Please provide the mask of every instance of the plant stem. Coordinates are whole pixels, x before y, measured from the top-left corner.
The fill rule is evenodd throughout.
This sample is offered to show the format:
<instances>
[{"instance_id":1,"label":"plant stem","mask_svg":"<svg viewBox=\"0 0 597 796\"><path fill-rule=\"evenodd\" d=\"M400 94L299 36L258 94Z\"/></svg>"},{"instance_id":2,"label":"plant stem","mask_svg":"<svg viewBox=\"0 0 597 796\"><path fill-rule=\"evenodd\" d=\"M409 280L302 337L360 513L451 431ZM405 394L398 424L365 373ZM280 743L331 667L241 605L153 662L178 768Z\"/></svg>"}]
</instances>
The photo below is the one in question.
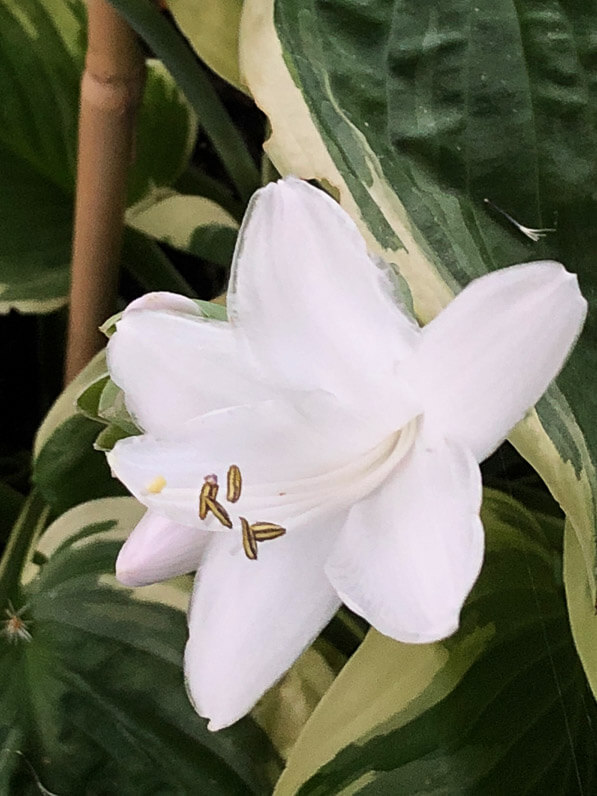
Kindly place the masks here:
<instances>
[{"instance_id":1,"label":"plant stem","mask_svg":"<svg viewBox=\"0 0 597 796\"><path fill-rule=\"evenodd\" d=\"M11 600L16 606L19 601L20 583L23 569L30 557L31 550L45 526L50 512L50 507L43 499L37 490L33 490L25 502L8 540L6 548L0 561L0 609L4 608L7 600Z\"/></svg>"},{"instance_id":2,"label":"plant stem","mask_svg":"<svg viewBox=\"0 0 597 796\"><path fill-rule=\"evenodd\" d=\"M134 33L114 8L105 0L88 0L88 50L81 87L78 161L70 311L66 364L66 382L70 381L102 346L103 341L97 327L114 311L126 197L126 181L128 169L134 153L135 114L142 94L144 79L144 60Z\"/></svg>"}]
</instances>

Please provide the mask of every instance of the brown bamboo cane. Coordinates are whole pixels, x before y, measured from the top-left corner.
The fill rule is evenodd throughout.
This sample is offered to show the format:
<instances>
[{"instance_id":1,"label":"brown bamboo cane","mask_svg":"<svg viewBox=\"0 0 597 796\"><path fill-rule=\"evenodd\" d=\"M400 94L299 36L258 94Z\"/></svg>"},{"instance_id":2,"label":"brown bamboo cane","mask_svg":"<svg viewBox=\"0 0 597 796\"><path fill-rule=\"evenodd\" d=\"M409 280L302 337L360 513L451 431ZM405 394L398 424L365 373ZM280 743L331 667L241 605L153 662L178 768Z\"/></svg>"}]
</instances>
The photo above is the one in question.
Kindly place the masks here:
<instances>
[{"instance_id":1,"label":"brown bamboo cane","mask_svg":"<svg viewBox=\"0 0 597 796\"><path fill-rule=\"evenodd\" d=\"M64 381L70 382L101 347L104 341L97 327L114 311L117 288L119 258L123 234L127 173L134 156L135 119L144 84L144 59L135 34L114 8L105 0L88 0L88 45L85 69L81 81L77 175L69 321Z\"/></svg>"}]
</instances>

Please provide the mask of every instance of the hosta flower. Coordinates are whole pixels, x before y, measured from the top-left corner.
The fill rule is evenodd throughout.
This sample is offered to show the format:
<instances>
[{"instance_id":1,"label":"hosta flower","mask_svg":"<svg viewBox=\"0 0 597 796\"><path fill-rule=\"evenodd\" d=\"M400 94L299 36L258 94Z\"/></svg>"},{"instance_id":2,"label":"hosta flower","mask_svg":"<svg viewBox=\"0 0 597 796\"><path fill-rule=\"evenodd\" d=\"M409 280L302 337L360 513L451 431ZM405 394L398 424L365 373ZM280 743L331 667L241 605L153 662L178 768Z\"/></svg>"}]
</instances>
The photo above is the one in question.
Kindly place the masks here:
<instances>
[{"instance_id":1,"label":"hosta flower","mask_svg":"<svg viewBox=\"0 0 597 796\"><path fill-rule=\"evenodd\" d=\"M109 368L144 434L118 442L109 458L113 471L148 509L120 553L116 574L124 584L135 586L198 570L190 610L185 666L189 691L197 710L217 729L236 721L279 678L334 614L342 601L386 635L408 642L433 642L456 631L461 607L479 572L483 556L480 461L490 454L537 400L560 369L582 325L586 307L575 278L554 261L519 265L475 280L430 324L421 330L396 300L389 272L368 255L361 235L345 212L324 193L294 178L262 188L252 201L240 234L228 297L229 323L206 320L192 301L168 294L152 294L132 304L124 314L108 347Z\"/></svg>"}]
</instances>

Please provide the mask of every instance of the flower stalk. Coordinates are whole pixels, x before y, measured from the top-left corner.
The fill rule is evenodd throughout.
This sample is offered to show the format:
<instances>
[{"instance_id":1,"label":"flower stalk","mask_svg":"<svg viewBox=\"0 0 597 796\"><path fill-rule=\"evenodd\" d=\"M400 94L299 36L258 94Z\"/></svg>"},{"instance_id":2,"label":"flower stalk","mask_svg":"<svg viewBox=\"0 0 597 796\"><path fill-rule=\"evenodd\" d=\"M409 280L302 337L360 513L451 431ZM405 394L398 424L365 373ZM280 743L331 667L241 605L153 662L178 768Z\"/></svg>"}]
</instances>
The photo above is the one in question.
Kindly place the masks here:
<instances>
[{"instance_id":1,"label":"flower stalk","mask_svg":"<svg viewBox=\"0 0 597 796\"><path fill-rule=\"evenodd\" d=\"M98 329L103 320L113 312L117 288L118 266L123 233L127 174L134 155L135 118L144 85L144 59L135 34L115 9L106 0L91 0L88 4L88 48L81 88L77 178L69 323L65 378L67 384L104 344Z\"/></svg>"}]
</instances>

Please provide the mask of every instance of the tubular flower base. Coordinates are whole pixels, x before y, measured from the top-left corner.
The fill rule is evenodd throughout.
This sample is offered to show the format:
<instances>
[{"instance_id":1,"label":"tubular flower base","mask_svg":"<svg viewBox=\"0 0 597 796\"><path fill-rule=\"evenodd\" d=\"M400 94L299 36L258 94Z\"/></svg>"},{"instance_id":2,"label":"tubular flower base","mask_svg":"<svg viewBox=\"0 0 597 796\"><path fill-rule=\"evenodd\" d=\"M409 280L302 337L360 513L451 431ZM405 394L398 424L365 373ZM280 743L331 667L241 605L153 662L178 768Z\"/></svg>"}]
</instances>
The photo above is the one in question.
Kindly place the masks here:
<instances>
[{"instance_id":1,"label":"tubular flower base","mask_svg":"<svg viewBox=\"0 0 597 796\"><path fill-rule=\"evenodd\" d=\"M279 678L332 617L342 601L385 634L402 641L427 644L456 631L461 608L482 566L484 539L480 520L481 478L478 463L488 456L538 399L561 368L581 328L587 310L575 277L554 261L516 265L473 281L435 320L422 329L396 304L390 272L369 256L363 239L348 215L327 195L306 183L289 178L263 188L253 198L239 236L228 299L229 323L204 319L193 301L169 294L151 294L129 305L107 347L111 376L124 391L129 409L145 434L118 442L108 459L115 474L149 510L118 555L117 576L125 585L138 586L197 569L185 661L188 690L198 712L217 730L234 722Z\"/></svg>"}]
</instances>

